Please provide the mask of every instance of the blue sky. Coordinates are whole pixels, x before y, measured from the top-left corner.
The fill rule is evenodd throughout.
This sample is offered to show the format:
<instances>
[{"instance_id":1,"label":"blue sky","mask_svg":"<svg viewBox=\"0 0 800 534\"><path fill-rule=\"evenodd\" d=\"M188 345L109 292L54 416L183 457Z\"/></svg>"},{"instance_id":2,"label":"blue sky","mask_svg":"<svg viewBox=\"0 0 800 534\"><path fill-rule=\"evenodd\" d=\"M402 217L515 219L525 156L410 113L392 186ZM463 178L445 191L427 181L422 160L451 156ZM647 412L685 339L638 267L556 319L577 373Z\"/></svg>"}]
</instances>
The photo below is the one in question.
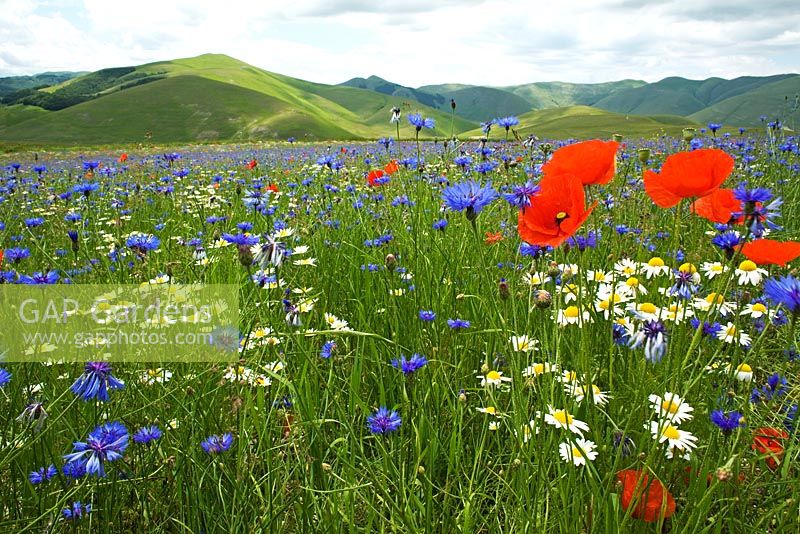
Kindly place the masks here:
<instances>
[{"instance_id":1,"label":"blue sky","mask_svg":"<svg viewBox=\"0 0 800 534\"><path fill-rule=\"evenodd\" d=\"M356 76L375 75L410 86L450 82L501 86L537 81L597 82L630 78L654 81L672 75L697 78L800 72L800 10L796 0L658 0L577 0L538 2L527 0L311 0L244 2L233 0L140 0L132 3L109 0L0 0L0 76L62 70L90 70L198 55L207 52L224 53L270 71L319 82L338 83Z\"/></svg>"}]
</instances>

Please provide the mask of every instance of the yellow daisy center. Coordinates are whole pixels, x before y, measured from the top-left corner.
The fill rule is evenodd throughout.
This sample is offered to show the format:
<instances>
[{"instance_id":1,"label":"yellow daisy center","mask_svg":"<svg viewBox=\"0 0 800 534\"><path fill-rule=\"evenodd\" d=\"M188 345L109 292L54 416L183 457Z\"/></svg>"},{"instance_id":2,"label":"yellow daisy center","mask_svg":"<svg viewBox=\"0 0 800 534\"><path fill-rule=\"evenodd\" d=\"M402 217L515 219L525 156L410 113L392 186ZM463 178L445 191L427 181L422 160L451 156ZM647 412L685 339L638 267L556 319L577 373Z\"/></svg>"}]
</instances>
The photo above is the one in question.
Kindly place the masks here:
<instances>
[{"instance_id":1,"label":"yellow daisy center","mask_svg":"<svg viewBox=\"0 0 800 534\"><path fill-rule=\"evenodd\" d=\"M604 280L606 276L605 273L599 271L594 274L594 280L597 281L602 281Z\"/></svg>"},{"instance_id":2,"label":"yellow daisy center","mask_svg":"<svg viewBox=\"0 0 800 534\"><path fill-rule=\"evenodd\" d=\"M697 268L692 264L687 262L683 264L679 267L679 271L683 273L689 272L693 274L697 272Z\"/></svg>"},{"instance_id":3,"label":"yellow daisy center","mask_svg":"<svg viewBox=\"0 0 800 534\"><path fill-rule=\"evenodd\" d=\"M484 408L485 413L487 413L491 415L496 415L497 412L495 407L491 406Z\"/></svg>"},{"instance_id":4,"label":"yellow daisy center","mask_svg":"<svg viewBox=\"0 0 800 534\"><path fill-rule=\"evenodd\" d=\"M732 325L726 329L726 332L727 336L735 336L737 332L737 331L736 327Z\"/></svg>"},{"instance_id":5,"label":"yellow daisy center","mask_svg":"<svg viewBox=\"0 0 800 534\"><path fill-rule=\"evenodd\" d=\"M532 366L535 374L542 374L544 371L544 364L540 363L537 363Z\"/></svg>"},{"instance_id":6,"label":"yellow daisy center","mask_svg":"<svg viewBox=\"0 0 800 534\"><path fill-rule=\"evenodd\" d=\"M661 404L662 410L666 411L674 415L679 411L679 405L671 400L664 400Z\"/></svg>"},{"instance_id":7,"label":"yellow daisy center","mask_svg":"<svg viewBox=\"0 0 800 534\"><path fill-rule=\"evenodd\" d=\"M578 318L580 314L577 306L568 306L564 311L564 316L571 319Z\"/></svg>"},{"instance_id":8,"label":"yellow daisy center","mask_svg":"<svg viewBox=\"0 0 800 534\"><path fill-rule=\"evenodd\" d=\"M577 374L573 371L565 371L563 377L563 379L569 382L574 382L577 378Z\"/></svg>"},{"instance_id":9,"label":"yellow daisy center","mask_svg":"<svg viewBox=\"0 0 800 534\"><path fill-rule=\"evenodd\" d=\"M666 437L671 440L677 440L681 437L679 431L675 426L669 425L662 431L662 435Z\"/></svg>"},{"instance_id":10,"label":"yellow daisy center","mask_svg":"<svg viewBox=\"0 0 800 534\"><path fill-rule=\"evenodd\" d=\"M626 280L626 285L630 287L638 287L639 283L639 279L635 277L631 277Z\"/></svg>"},{"instance_id":11,"label":"yellow daisy center","mask_svg":"<svg viewBox=\"0 0 800 534\"><path fill-rule=\"evenodd\" d=\"M758 312L765 313L767 310L766 306L760 303L754 303L752 307L752 311L754 312Z\"/></svg>"},{"instance_id":12,"label":"yellow daisy center","mask_svg":"<svg viewBox=\"0 0 800 534\"><path fill-rule=\"evenodd\" d=\"M741 270L747 272L752 272L756 270L757 266L753 261L749 260L745 260L740 263L739 268Z\"/></svg>"},{"instance_id":13,"label":"yellow daisy center","mask_svg":"<svg viewBox=\"0 0 800 534\"><path fill-rule=\"evenodd\" d=\"M582 458L583 456L583 454L581 450L577 447L573 446L571 450L572 450L572 453L573 457Z\"/></svg>"},{"instance_id":14,"label":"yellow daisy center","mask_svg":"<svg viewBox=\"0 0 800 534\"><path fill-rule=\"evenodd\" d=\"M718 273L723 271L723 267L722 265L717 263L712 265L710 270L714 272L718 272Z\"/></svg>"},{"instance_id":15,"label":"yellow daisy center","mask_svg":"<svg viewBox=\"0 0 800 534\"><path fill-rule=\"evenodd\" d=\"M572 424L574 417L562 410L558 410L553 413L554 419L560 423L568 426Z\"/></svg>"},{"instance_id":16,"label":"yellow daisy center","mask_svg":"<svg viewBox=\"0 0 800 534\"><path fill-rule=\"evenodd\" d=\"M645 313L652 314L656 312L657 308L654 304L649 302L645 302L645 303L640 304L638 308L639 310Z\"/></svg>"},{"instance_id":17,"label":"yellow daisy center","mask_svg":"<svg viewBox=\"0 0 800 534\"><path fill-rule=\"evenodd\" d=\"M748 373L752 372L752 369L750 365L745 363L741 363L737 368L738 373L739 372Z\"/></svg>"},{"instance_id":18,"label":"yellow daisy center","mask_svg":"<svg viewBox=\"0 0 800 534\"><path fill-rule=\"evenodd\" d=\"M500 380L501 376L499 372L492 370L487 373L485 378L489 381L496 381Z\"/></svg>"},{"instance_id":19,"label":"yellow daisy center","mask_svg":"<svg viewBox=\"0 0 800 534\"><path fill-rule=\"evenodd\" d=\"M665 264L662 258L658 257L653 257L648 261L648 265L651 267L663 267Z\"/></svg>"},{"instance_id":20,"label":"yellow daisy center","mask_svg":"<svg viewBox=\"0 0 800 534\"><path fill-rule=\"evenodd\" d=\"M724 301L724 300L723 296L718 294L714 292L712 292L707 296L705 300L710 304L715 303L719 305L721 305Z\"/></svg>"}]
</instances>

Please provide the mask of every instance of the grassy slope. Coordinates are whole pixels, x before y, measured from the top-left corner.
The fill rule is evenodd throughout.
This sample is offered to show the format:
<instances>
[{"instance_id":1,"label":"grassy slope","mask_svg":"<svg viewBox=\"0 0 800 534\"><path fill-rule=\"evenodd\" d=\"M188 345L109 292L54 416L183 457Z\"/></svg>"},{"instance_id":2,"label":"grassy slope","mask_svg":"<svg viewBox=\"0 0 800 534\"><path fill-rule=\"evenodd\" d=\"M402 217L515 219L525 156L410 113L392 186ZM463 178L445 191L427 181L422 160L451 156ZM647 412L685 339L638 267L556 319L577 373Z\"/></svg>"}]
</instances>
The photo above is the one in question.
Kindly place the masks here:
<instances>
[{"instance_id":1,"label":"grassy slope","mask_svg":"<svg viewBox=\"0 0 800 534\"><path fill-rule=\"evenodd\" d=\"M701 123L706 123L712 121L731 125L756 126L761 124L759 117L766 114L771 121L777 118L787 121L791 127L791 120L788 116L787 103L791 104L800 92L800 76L794 76L758 88L752 91L722 100L690 116L690 118ZM796 111L794 115L796 121L800 124L798 114Z\"/></svg>"},{"instance_id":2,"label":"grassy slope","mask_svg":"<svg viewBox=\"0 0 800 534\"><path fill-rule=\"evenodd\" d=\"M573 106L532 111L520 116L521 126L515 130L523 137L533 133L541 138L610 138L612 134L617 133L631 137L643 137L662 134L679 135L684 127L690 126L697 127L696 123L682 117L670 116L629 116L609 112L588 106ZM492 132L492 137L501 137L505 135L503 130L495 128ZM466 133L465 135L479 136L483 133L478 129Z\"/></svg>"},{"instance_id":3,"label":"grassy slope","mask_svg":"<svg viewBox=\"0 0 800 534\"><path fill-rule=\"evenodd\" d=\"M287 137L322 139L370 138L393 133L394 129L388 123L391 108L398 103L396 98L364 90L316 84L264 71L224 55L207 55L139 66L136 71L166 77L148 84L117 91L110 90L100 98L56 112L44 113L29 120L16 120L14 129L0 121L0 139L52 143L95 143L142 140L146 131L152 131L154 142ZM437 119L438 128L429 135L449 135L449 114L419 106L419 112ZM472 128L475 124L456 118L456 132Z\"/></svg>"},{"instance_id":4,"label":"grassy slope","mask_svg":"<svg viewBox=\"0 0 800 534\"><path fill-rule=\"evenodd\" d=\"M671 77L649 85L617 92L599 101L595 105L600 108L621 113L630 113L646 115L657 114L670 114L686 116L696 113L722 100L755 91L764 86L772 84L792 75L778 75L767 77L742 77L731 80L726 80L719 78L710 78L706 80L690 80L678 77Z\"/></svg>"},{"instance_id":5,"label":"grassy slope","mask_svg":"<svg viewBox=\"0 0 800 534\"><path fill-rule=\"evenodd\" d=\"M599 100L616 91L642 86L646 82L635 80L620 80L622 81L591 84L578 84L562 82L540 82L508 87L504 89L526 99L534 109L544 109L558 107L566 107L574 105L592 105Z\"/></svg>"}]
</instances>

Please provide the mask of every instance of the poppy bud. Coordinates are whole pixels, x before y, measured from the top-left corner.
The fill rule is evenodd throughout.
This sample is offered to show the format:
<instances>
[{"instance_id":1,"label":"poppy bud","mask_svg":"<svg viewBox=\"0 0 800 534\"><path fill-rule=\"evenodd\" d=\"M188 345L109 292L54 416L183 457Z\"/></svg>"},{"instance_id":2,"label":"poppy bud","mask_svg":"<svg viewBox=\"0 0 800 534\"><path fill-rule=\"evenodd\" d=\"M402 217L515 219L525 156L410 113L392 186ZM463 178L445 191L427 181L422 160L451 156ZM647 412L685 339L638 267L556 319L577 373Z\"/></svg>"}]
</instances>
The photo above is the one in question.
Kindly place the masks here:
<instances>
[{"instance_id":1,"label":"poppy bud","mask_svg":"<svg viewBox=\"0 0 800 534\"><path fill-rule=\"evenodd\" d=\"M620 142L623 140L623 136L620 134L613 134L612 136L612 140L619 143Z\"/></svg>"},{"instance_id":2,"label":"poppy bud","mask_svg":"<svg viewBox=\"0 0 800 534\"><path fill-rule=\"evenodd\" d=\"M246 267L250 267L253 262L253 258L250 246L246 245L238 245L238 255L239 261L242 265Z\"/></svg>"},{"instance_id":3,"label":"poppy bud","mask_svg":"<svg viewBox=\"0 0 800 534\"><path fill-rule=\"evenodd\" d=\"M544 290L538 290L535 295L535 302L537 307L541 309L545 309L550 307L552 303L552 296L548 291Z\"/></svg>"},{"instance_id":4,"label":"poppy bud","mask_svg":"<svg viewBox=\"0 0 800 534\"><path fill-rule=\"evenodd\" d=\"M693 140L695 136L695 132L696 132L695 128L684 128L682 131L683 140L687 142L689 142Z\"/></svg>"},{"instance_id":5,"label":"poppy bud","mask_svg":"<svg viewBox=\"0 0 800 534\"><path fill-rule=\"evenodd\" d=\"M386 267L390 272L394 270L396 266L397 261L395 256L391 253L386 255L385 260L385 265Z\"/></svg>"},{"instance_id":6,"label":"poppy bud","mask_svg":"<svg viewBox=\"0 0 800 534\"><path fill-rule=\"evenodd\" d=\"M648 148L640 148L637 152L638 156L638 160L643 164L645 164L649 161L651 153L650 149Z\"/></svg>"},{"instance_id":7,"label":"poppy bud","mask_svg":"<svg viewBox=\"0 0 800 534\"><path fill-rule=\"evenodd\" d=\"M556 262L550 262L549 266L548 267L548 275L552 277L556 277L560 275L562 273L561 272Z\"/></svg>"},{"instance_id":8,"label":"poppy bud","mask_svg":"<svg viewBox=\"0 0 800 534\"><path fill-rule=\"evenodd\" d=\"M418 475L423 475L425 474L425 470L424 466L420 465L419 467L418 465L417 471Z\"/></svg>"},{"instance_id":9,"label":"poppy bud","mask_svg":"<svg viewBox=\"0 0 800 534\"><path fill-rule=\"evenodd\" d=\"M464 403L466 403L467 400L467 396L465 390L461 389L459 392L458 397L459 402Z\"/></svg>"},{"instance_id":10,"label":"poppy bud","mask_svg":"<svg viewBox=\"0 0 800 534\"><path fill-rule=\"evenodd\" d=\"M455 100L451 98L450 105L451 105L451 109L454 110L456 109L456 104Z\"/></svg>"},{"instance_id":11,"label":"poppy bud","mask_svg":"<svg viewBox=\"0 0 800 534\"><path fill-rule=\"evenodd\" d=\"M509 298L510 294L508 282L504 279L501 279L498 285L499 294L501 298L505 300Z\"/></svg>"},{"instance_id":12,"label":"poppy bud","mask_svg":"<svg viewBox=\"0 0 800 534\"><path fill-rule=\"evenodd\" d=\"M324 462L321 465L322 469L326 472L330 472L332 468L331 464Z\"/></svg>"},{"instance_id":13,"label":"poppy bud","mask_svg":"<svg viewBox=\"0 0 800 534\"><path fill-rule=\"evenodd\" d=\"M540 149L545 156L545 157L552 152L552 145L549 143L543 143L540 145Z\"/></svg>"},{"instance_id":14,"label":"poppy bud","mask_svg":"<svg viewBox=\"0 0 800 534\"><path fill-rule=\"evenodd\" d=\"M481 373L485 374L489 372L490 368L488 364L484 362L481 367Z\"/></svg>"}]
</instances>

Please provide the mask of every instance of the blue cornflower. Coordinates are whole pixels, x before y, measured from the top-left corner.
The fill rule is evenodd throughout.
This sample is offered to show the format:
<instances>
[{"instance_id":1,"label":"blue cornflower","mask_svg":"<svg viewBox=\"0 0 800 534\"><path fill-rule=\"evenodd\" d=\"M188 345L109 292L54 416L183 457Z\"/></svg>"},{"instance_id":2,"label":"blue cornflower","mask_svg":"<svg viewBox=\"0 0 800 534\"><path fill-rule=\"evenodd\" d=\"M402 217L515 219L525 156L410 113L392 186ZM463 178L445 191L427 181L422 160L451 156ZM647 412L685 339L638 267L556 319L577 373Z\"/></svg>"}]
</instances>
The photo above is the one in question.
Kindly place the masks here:
<instances>
[{"instance_id":1,"label":"blue cornflower","mask_svg":"<svg viewBox=\"0 0 800 534\"><path fill-rule=\"evenodd\" d=\"M33 485L37 485L48 481L55 476L58 472L57 468L52 464L47 467L42 467L37 470L33 471L29 474L29 480Z\"/></svg>"},{"instance_id":2,"label":"blue cornflower","mask_svg":"<svg viewBox=\"0 0 800 534\"><path fill-rule=\"evenodd\" d=\"M416 113L408 115L407 119L410 124L415 127L417 132L424 128L431 129L435 128L435 123L434 119L428 118L423 118L420 114Z\"/></svg>"},{"instance_id":3,"label":"blue cornflower","mask_svg":"<svg viewBox=\"0 0 800 534\"><path fill-rule=\"evenodd\" d=\"M749 190L746 182L741 182L734 190L734 197L738 200L746 205L750 204L751 207L757 203L765 203L771 200L774 197L770 189L757 187Z\"/></svg>"},{"instance_id":4,"label":"blue cornflower","mask_svg":"<svg viewBox=\"0 0 800 534\"><path fill-rule=\"evenodd\" d=\"M723 434L728 435L734 430L743 425L743 415L737 411L733 411L726 414L721 410L714 410L710 415L711 422L719 427Z\"/></svg>"},{"instance_id":5,"label":"blue cornflower","mask_svg":"<svg viewBox=\"0 0 800 534\"><path fill-rule=\"evenodd\" d=\"M84 369L84 373L75 381L71 387L72 392L76 395L81 397L85 401L92 399L97 399L101 401L109 401L108 389L124 389L124 383L112 375L112 365L107 362L86 362Z\"/></svg>"},{"instance_id":6,"label":"blue cornflower","mask_svg":"<svg viewBox=\"0 0 800 534\"><path fill-rule=\"evenodd\" d=\"M72 505L67 507L62 510L63 517L67 520L80 520L84 514L89 515L92 510L92 505L91 503L83 505L80 501L75 501Z\"/></svg>"},{"instance_id":7,"label":"blue cornflower","mask_svg":"<svg viewBox=\"0 0 800 534\"><path fill-rule=\"evenodd\" d=\"M771 278L766 281L764 287L764 296L771 301L782 306L787 310L794 314L800 313L800 281L792 276L788 275L777 279Z\"/></svg>"},{"instance_id":8,"label":"blue cornflower","mask_svg":"<svg viewBox=\"0 0 800 534\"><path fill-rule=\"evenodd\" d=\"M666 351L666 329L664 325L661 321L646 321L639 329L632 338L630 344L630 348L637 348L644 345L646 360L651 363L657 363L661 361Z\"/></svg>"},{"instance_id":9,"label":"blue cornflower","mask_svg":"<svg viewBox=\"0 0 800 534\"><path fill-rule=\"evenodd\" d=\"M389 137L387 138L381 138L377 140L377 144L384 146L384 148L388 151L389 147L394 144L393 138Z\"/></svg>"},{"instance_id":10,"label":"blue cornflower","mask_svg":"<svg viewBox=\"0 0 800 534\"><path fill-rule=\"evenodd\" d=\"M758 388L754 388L751 394L750 401L753 403L770 401L774 398L784 395L788 390L787 382L786 378L777 373L773 373L767 380L767 383L759 389Z\"/></svg>"},{"instance_id":11,"label":"blue cornflower","mask_svg":"<svg viewBox=\"0 0 800 534\"><path fill-rule=\"evenodd\" d=\"M320 357L325 359L329 359L332 355L337 346L336 342L331 340L326 342L322 347L320 351Z\"/></svg>"},{"instance_id":12,"label":"blue cornflower","mask_svg":"<svg viewBox=\"0 0 800 534\"><path fill-rule=\"evenodd\" d=\"M448 224L448 221L445 219L442 219L435 221L432 226L434 230L444 231Z\"/></svg>"},{"instance_id":13,"label":"blue cornflower","mask_svg":"<svg viewBox=\"0 0 800 534\"><path fill-rule=\"evenodd\" d=\"M719 322L714 322L702 321L702 336L707 337L715 338L717 334L722 327ZM701 328L701 321L696 318L690 319L690 324L694 330Z\"/></svg>"},{"instance_id":14,"label":"blue cornflower","mask_svg":"<svg viewBox=\"0 0 800 534\"><path fill-rule=\"evenodd\" d=\"M95 182L82 182L82 183L74 185L72 189L72 193L82 193L85 197L89 197L91 193L99 189L100 187L99 183Z\"/></svg>"},{"instance_id":15,"label":"blue cornflower","mask_svg":"<svg viewBox=\"0 0 800 534\"><path fill-rule=\"evenodd\" d=\"M238 234L222 233L222 239L229 243L234 244L240 246L252 246L258 244L259 240L258 236L244 234L242 233Z\"/></svg>"},{"instance_id":16,"label":"blue cornflower","mask_svg":"<svg viewBox=\"0 0 800 534\"><path fill-rule=\"evenodd\" d=\"M468 220L474 221L482 210L492 202L499 197L499 193L491 187L491 180L484 186L473 180L469 180L451 186L444 189L442 196L444 202L448 209L455 211L465 211Z\"/></svg>"},{"instance_id":17,"label":"blue cornflower","mask_svg":"<svg viewBox=\"0 0 800 534\"><path fill-rule=\"evenodd\" d=\"M621 453L624 457L632 455L636 449L636 445L632 438L631 438L620 431L615 431L613 437L613 447Z\"/></svg>"},{"instance_id":18,"label":"blue cornflower","mask_svg":"<svg viewBox=\"0 0 800 534\"><path fill-rule=\"evenodd\" d=\"M614 322L612 326L612 337L613 341L616 345L623 346L630 344L630 332L628 328L621 324Z\"/></svg>"},{"instance_id":19,"label":"blue cornflower","mask_svg":"<svg viewBox=\"0 0 800 534\"><path fill-rule=\"evenodd\" d=\"M105 478L105 463L122 458L123 454L127 447L129 437L127 428L121 423L116 421L96 427L88 436L86 442L74 442L73 447L73 452L64 456L66 463L71 464L76 463L85 467L87 474Z\"/></svg>"},{"instance_id":20,"label":"blue cornflower","mask_svg":"<svg viewBox=\"0 0 800 534\"><path fill-rule=\"evenodd\" d=\"M708 129L715 135L718 130L722 127L722 123L708 123Z\"/></svg>"},{"instance_id":21,"label":"blue cornflower","mask_svg":"<svg viewBox=\"0 0 800 534\"><path fill-rule=\"evenodd\" d=\"M236 224L236 226L240 231L245 232L249 232L251 231L253 227L253 223L249 222L241 222Z\"/></svg>"},{"instance_id":22,"label":"blue cornflower","mask_svg":"<svg viewBox=\"0 0 800 534\"><path fill-rule=\"evenodd\" d=\"M233 442L233 437L231 433L226 433L223 435L212 435L201 442L201 446L206 453L211 454L218 454L229 450Z\"/></svg>"},{"instance_id":23,"label":"blue cornflower","mask_svg":"<svg viewBox=\"0 0 800 534\"><path fill-rule=\"evenodd\" d=\"M399 415L396 411L390 411L385 407L380 407L375 413L367 418L367 425L370 431L374 434L384 434L398 430L401 425L402 421Z\"/></svg>"},{"instance_id":24,"label":"blue cornflower","mask_svg":"<svg viewBox=\"0 0 800 534\"><path fill-rule=\"evenodd\" d=\"M82 220L82 216L81 213L75 212L71 212L66 215L65 214L64 221L67 222L78 222Z\"/></svg>"},{"instance_id":25,"label":"blue cornflower","mask_svg":"<svg viewBox=\"0 0 800 534\"><path fill-rule=\"evenodd\" d=\"M675 283L667 291L667 295L671 296L675 296L686 300L691 299L698 288L694 281L694 275L690 270L683 271L675 271Z\"/></svg>"},{"instance_id":26,"label":"blue cornflower","mask_svg":"<svg viewBox=\"0 0 800 534\"><path fill-rule=\"evenodd\" d=\"M494 123L494 119L481 123L481 128L484 133L488 136Z\"/></svg>"},{"instance_id":27,"label":"blue cornflower","mask_svg":"<svg viewBox=\"0 0 800 534\"><path fill-rule=\"evenodd\" d=\"M419 319L423 321L428 321L426 322L434 321L436 318L436 314L434 311L430 310L420 310L419 315Z\"/></svg>"},{"instance_id":28,"label":"blue cornflower","mask_svg":"<svg viewBox=\"0 0 800 534\"><path fill-rule=\"evenodd\" d=\"M537 258L543 255L548 249L548 247L543 247L539 245L535 245L523 242L519 247L519 253L523 256L527 256Z\"/></svg>"},{"instance_id":29,"label":"blue cornflower","mask_svg":"<svg viewBox=\"0 0 800 534\"><path fill-rule=\"evenodd\" d=\"M471 165L472 161L473 161L471 157L466 155L462 155L454 158L454 163L462 168L462 170L466 170L467 166Z\"/></svg>"},{"instance_id":30,"label":"blue cornflower","mask_svg":"<svg viewBox=\"0 0 800 534\"><path fill-rule=\"evenodd\" d=\"M448 319L447 322L448 326L452 329L464 329L469 328L471 324L469 321L456 318L457 319Z\"/></svg>"},{"instance_id":31,"label":"blue cornflower","mask_svg":"<svg viewBox=\"0 0 800 534\"><path fill-rule=\"evenodd\" d=\"M401 370L405 375L412 373L421 368L428 363L428 361L425 356L415 353L408 359L403 355L401 355L400 359L394 359L390 362L394 367Z\"/></svg>"},{"instance_id":32,"label":"blue cornflower","mask_svg":"<svg viewBox=\"0 0 800 534\"><path fill-rule=\"evenodd\" d=\"M133 442L140 444L147 444L153 441L159 440L162 436L162 432L157 425L151 425L140 428L136 431L133 436Z\"/></svg>"},{"instance_id":33,"label":"blue cornflower","mask_svg":"<svg viewBox=\"0 0 800 534\"><path fill-rule=\"evenodd\" d=\"M726 254L728 258L731 258L737 249L741 242L741 238L738 232L731 230L716 235L712 240L712 244L722 250Z\"/></svg>"},{"instance_id":34,"label":"blue cornflower","mask_svg":"<svg viewBox=\"0 0 800 534\"><path fill-rule=\"evenodd\" d=\"M137 233L128 237L126 241L126 246L138 253L144 255L148 252L157 249L160 245L160 239L153 235L141 233Z\"/></svg>"},{"instance_id":35,"label":"blue cornflower","mask_svg":"<svg viewBox=\"0 0 800 534\"><path fill-rule=\"evenodd\" d=\"M520 122L518 118L514 116L502 117L504 118L495 119L494 122L499 126L504 127L507 132L511 127L518 125Z\"/></svg>"},{"instance_id":36,"label":"blue cornflower","mask_svg":"<svg viewBox=\"0 0 800 534\"><path fill-rule=\"evenodd\" d=\"M92 171L98 167L100 163L99 161L83 161L83 170L86 171Z\"/></svg>"},{"instance_id":37,"label":"blue cornflower","mask_svg":"<svg viewBox=\"0 0 800 534\"><path fill-rule=\"evenodd\" d=\"M581 253L587 248L596 248L599 233L592 230L585 236L581 235L569 237L566 242L566 246L570 248L577 248Z\"/></svg>"},{"instance_id":38,"label":"blue cornflower","mask_svg":"<svg viewBox=\"0 0 800 534\"><path fill-rule=\"evenodd\" d=\"M532 196L539 192L540 188L538 185L534 185L530 180L523 185L514 185L511 192L503 195L504 199L511 205L520 209L524 209L531 205L530 198Z\"/></svg>"},{"instance_id":39,"label":"blue cornflower","mask_svg":"<svg viewBox=\"0 0 800 534\"><path fill-rule=\"evenodd\" d=\"M0 388L1 388L7 385L10 381L12 377L12 373L7 370L4 368L0 367Z\"/></svg>"},{"instance_id":40,"label":"blue cornflower","mask_svg":"<svg viewBox=\"0 0 800 534\"><path fill-rule=\"evenodd\" d=\"M44 224L44 218L40 217L36 217L34 218L30 218L24 219L24 224L25 222L26 227L31 228L40 226Z\"/></svg>"},{"instance_id":41,"label":"blue cornflower","mask_svg":"<svg viewBox=\"0 0 800 534\"><path fill-rule=\"evenodd\" d=\"M78 232L74 230L68 230L68 236L72 243L77 243L78 241Z\"/></svg>"},{"instance_id":42,"label":"blue cornflower","mask_svg":"<svg viewBox=\"0 0 800 534\"><path fill-rule=\"evenodd\" d=\"M498 163L495 161L483 161L479 163L474 167L475 171L480 174L485 175L493 171L498 167Z\"/></svg>"},{"instance_id":43,"label":"blue cornflower","mask_svg":"<svg viewBox=\"0 0 800 534\"><path fill-rule=\"evenodd\" d=\"M18 281L19 284L32 285L36 285L55 284L60 278L56 271L49 271L45 273L41 272L35 272L31 275L20 275Z\"/></svg>"}]
</instances>

